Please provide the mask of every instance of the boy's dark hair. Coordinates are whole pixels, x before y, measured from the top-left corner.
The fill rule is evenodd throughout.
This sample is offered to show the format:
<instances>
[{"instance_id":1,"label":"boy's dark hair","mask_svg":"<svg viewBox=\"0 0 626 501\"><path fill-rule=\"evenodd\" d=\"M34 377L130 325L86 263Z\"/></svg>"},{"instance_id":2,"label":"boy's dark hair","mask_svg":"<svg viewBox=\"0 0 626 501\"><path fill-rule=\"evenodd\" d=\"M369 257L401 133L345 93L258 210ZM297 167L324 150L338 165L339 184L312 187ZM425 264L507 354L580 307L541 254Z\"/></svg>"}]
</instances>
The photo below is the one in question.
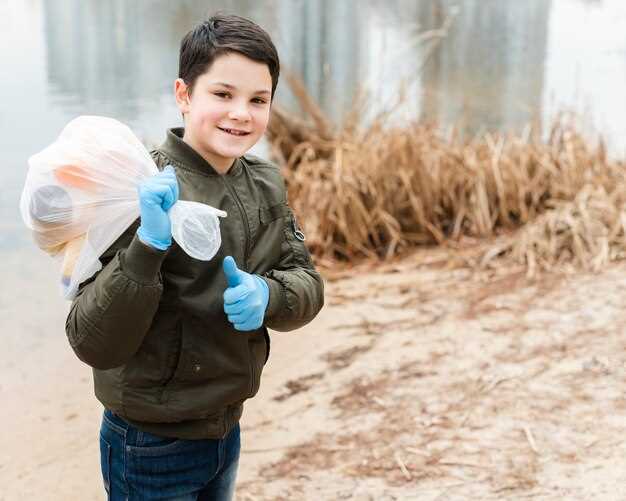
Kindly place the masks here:
<instances>
[{"instance_id":1,"label":"boy's dark hair","mask_svg":"<svg viewBox=\"0 0 626 501\"><path fill-rule=\"evenodd\" d=\"M197 78L208 70L216 58L222 55L233 52L239 53L255 61L264 63L268 66L272 81L272 101L278 81L280 68L277 51L268 33L252 21L242 17L234 15L217 14L195 27L185 35L181 42L179 57L179 78L183 79L191 93Z\"/></svg>"}]
</instances>

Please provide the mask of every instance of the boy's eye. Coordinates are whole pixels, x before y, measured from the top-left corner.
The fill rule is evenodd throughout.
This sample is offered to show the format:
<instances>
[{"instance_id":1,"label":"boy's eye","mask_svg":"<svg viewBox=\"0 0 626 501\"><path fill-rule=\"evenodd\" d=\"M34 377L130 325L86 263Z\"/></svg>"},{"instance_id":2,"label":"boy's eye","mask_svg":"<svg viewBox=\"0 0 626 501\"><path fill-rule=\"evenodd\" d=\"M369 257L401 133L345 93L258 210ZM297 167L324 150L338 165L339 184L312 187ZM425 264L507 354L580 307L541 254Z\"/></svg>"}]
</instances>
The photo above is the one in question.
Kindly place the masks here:
<instances>
[{"instance_id":1,"label":"boy's eye","mask_svg":"<svg viewBox=\"0 0 626 501\"><path fill-rule=\"evenodd\" d=\"M265 99L259 98L254 98L252 101L257 104L265 104L267 101Z\"/></svg>"},{"instance_id":2,"label":"boy's eye","mask_svg":"<svg viewBox=\"0 0 626 501\"><path fill-rule=\"evenodd\" d=\"M230 93L222 91L218 91L214 93L217 96L221 98L225 98L230 97Z\"/></svg>"}]
</instances>

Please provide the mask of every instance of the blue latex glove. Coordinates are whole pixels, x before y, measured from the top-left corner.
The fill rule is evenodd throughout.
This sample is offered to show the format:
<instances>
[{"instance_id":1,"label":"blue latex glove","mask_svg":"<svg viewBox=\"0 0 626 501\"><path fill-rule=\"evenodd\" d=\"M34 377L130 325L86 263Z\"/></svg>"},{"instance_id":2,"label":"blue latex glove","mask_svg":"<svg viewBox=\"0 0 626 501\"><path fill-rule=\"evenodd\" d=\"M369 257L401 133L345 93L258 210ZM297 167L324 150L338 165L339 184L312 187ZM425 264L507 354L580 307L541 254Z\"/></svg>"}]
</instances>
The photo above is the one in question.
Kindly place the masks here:
<instances>
[{"instance_id":1,"label":"blue latex glove","mask_svg":"<svg viewBox=\"0 0 626 501\"><path fill-rule=\"evenodd\" d=\"M228 287L224 293L224 310L229 320L238 331L248 331L257 329L262 326L269 299L269 288L266 282L258 276L239 270L232 256L226 256L223 261L223 270L228 282Z\"/></svg>"},{"instance_id":2,"label":"blue latex glove","mask_svg":"<svg viewBox=\"0 0 626 501\"><path fill-rule=\"evenodd\" d=\"M145 180L138 186L141 221L140 227L137 232L139 239L144 243L158 249L163 250L167 249L171 244L172 239L170 218L167 212L179 198L179 188L173 166L167 165L162 172Z\"/></svg>"}]
</instances>

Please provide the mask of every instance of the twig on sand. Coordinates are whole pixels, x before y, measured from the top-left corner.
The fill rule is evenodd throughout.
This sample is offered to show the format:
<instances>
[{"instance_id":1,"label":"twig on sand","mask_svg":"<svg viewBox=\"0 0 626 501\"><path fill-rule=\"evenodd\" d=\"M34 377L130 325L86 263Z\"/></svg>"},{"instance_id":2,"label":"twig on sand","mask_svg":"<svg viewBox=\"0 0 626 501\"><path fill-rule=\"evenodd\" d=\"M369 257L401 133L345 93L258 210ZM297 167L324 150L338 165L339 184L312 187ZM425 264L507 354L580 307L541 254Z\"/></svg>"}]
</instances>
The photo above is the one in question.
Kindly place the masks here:
<instances>
[{"instance_id":1,"label":"twig on sand","mask_svg":"<svg viewBox=\"0 0 626 501\"><path fill-rule=\"evenodd\" d=\"M454 461L438 461L437 463L438 465L447 466L469 467L474 468L479 468L483 469L488 468L488 466L475 463L468 462Z\"/></svg>"},{"instance_id":2,"label":"twig on sand","mask_svg":"<svg viewBox=\"0 0 626 501\"><path fill-rule=\"evenodd\" d=\"M394 458L399 466L401 471L407 480L411 480L412 478L411 474L410 473L406 467L404 463L397 452L395 453L394 454Z\"/></svg>"},{"instance_id":3,"label":"twig on sand","mask_svg":"<svg viewBox=\"0 0 626 501\"><path fill-rule=\"evenodd\" d=\"M534 453L539 454L533 435L528 425L524 425L523 428L524 433L529 444Z\"/></svg>"}]
</instances>

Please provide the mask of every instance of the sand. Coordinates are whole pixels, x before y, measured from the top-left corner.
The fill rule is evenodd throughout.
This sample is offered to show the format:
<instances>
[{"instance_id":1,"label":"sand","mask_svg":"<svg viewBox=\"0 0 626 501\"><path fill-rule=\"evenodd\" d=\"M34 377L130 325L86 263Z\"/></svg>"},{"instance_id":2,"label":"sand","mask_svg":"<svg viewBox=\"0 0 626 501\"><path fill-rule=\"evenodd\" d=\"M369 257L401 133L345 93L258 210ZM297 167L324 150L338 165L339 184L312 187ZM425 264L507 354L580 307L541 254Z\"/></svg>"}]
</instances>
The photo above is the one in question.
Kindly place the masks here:
<instances>
[{"instance_id":1,"label":"sand","mask_svg":"<svg viewBox=\"0 0 626 501\"><path fill-rule=\"evenodd\" d=\"M457 255L431 251L417 253L379 269L363 267L352 271L353 277L327 282L326 305L314 322L293 333L272 333L272 354L264 372L260 393L246 405L242 426L243 446L237 500L560 500L626 500L626 361L624 329L626 298L626 264L613 265L599 274L547 275L531 281L514 265L472 272ZM26 315L5 317L8 345L2 359L2 445L0 452L0 500L105 500L99 468L98 433L102 408L93 395L90 369L75 358L64 337L63 326L67 304L49 295L53 278L41 262L27 266L23 274L40 280L26 290L1 291L0 306L4 311L24 303L26 297L48 294L48 300L37 302ZM2 264L8 270L25 261L17 257Z\"/></svg>"}]
</instances>

